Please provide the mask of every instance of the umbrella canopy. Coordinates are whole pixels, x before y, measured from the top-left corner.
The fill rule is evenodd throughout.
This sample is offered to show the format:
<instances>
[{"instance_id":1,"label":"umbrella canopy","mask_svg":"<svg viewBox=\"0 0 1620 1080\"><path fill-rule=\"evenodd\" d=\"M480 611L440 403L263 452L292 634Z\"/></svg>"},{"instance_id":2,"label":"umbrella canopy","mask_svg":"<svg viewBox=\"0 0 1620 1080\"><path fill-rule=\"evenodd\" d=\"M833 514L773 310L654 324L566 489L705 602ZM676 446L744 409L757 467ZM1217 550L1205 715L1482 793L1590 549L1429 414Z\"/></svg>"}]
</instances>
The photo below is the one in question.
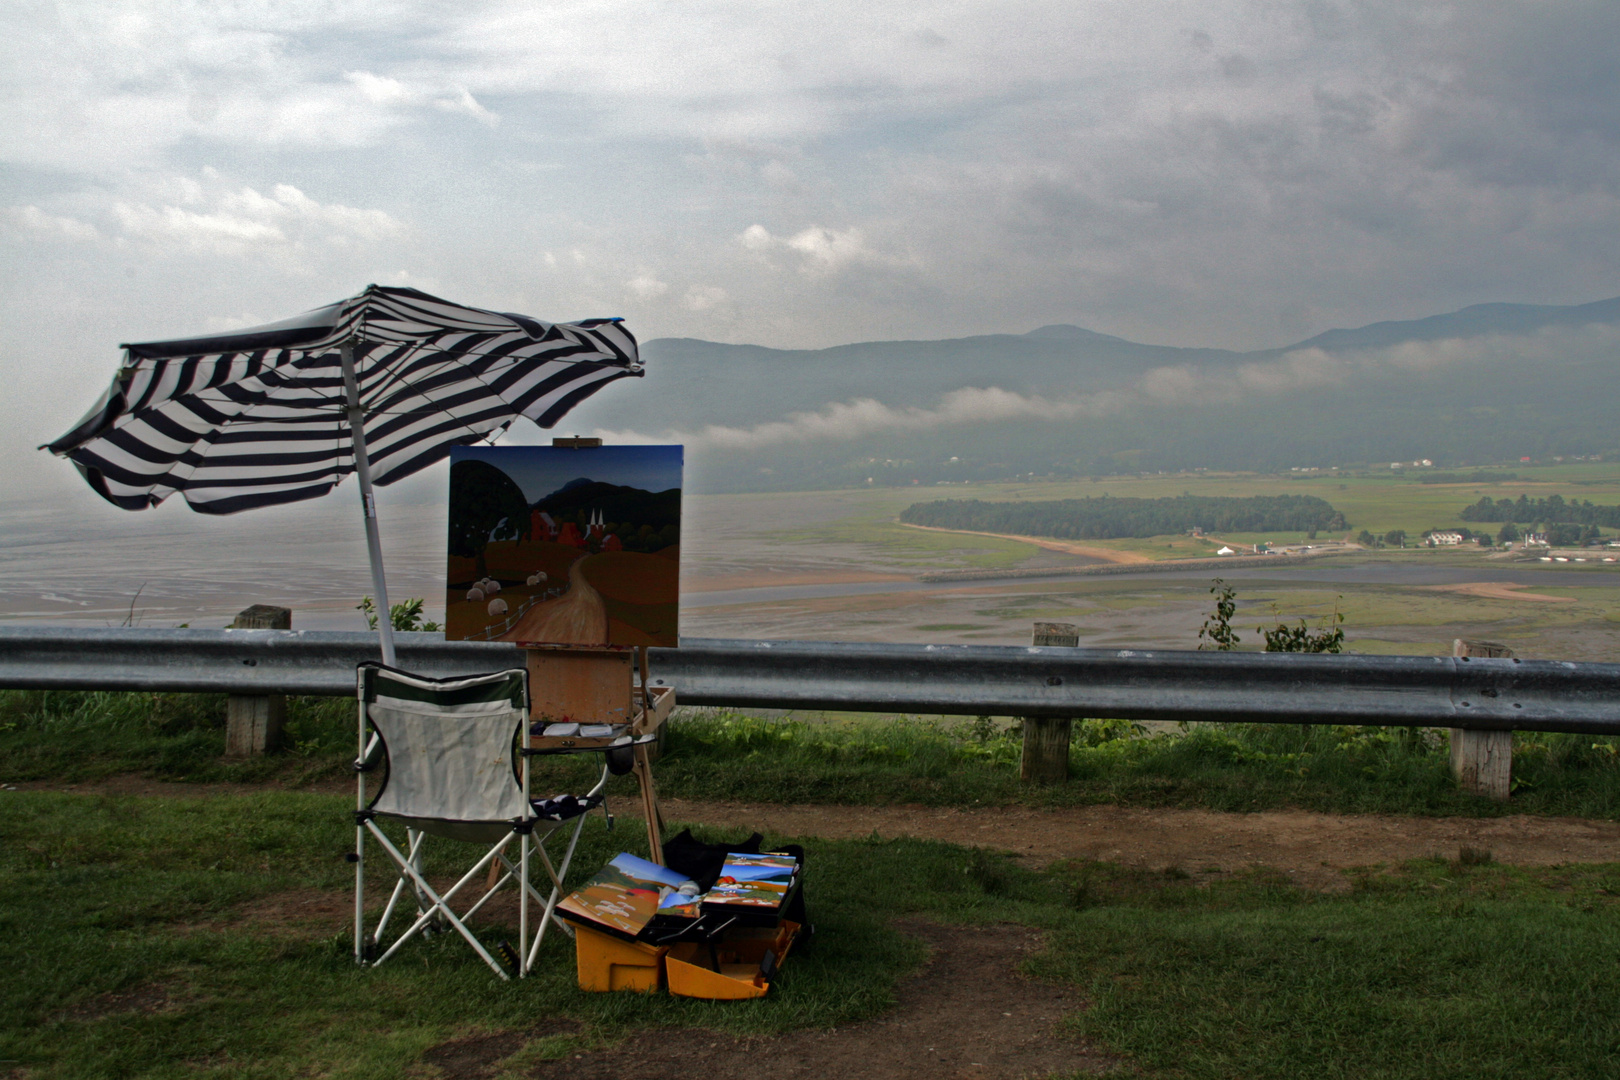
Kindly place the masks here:
<instances>
[{"instance_id":1,"label":"umbrella canopy","mask_svg":"<svg viewBox=\"0 0 1620 1080\"><path fill-rule=\"evenodd\" d=\"M643 374L635 339L617 318L554 325L524 316L461 306L411 289L371 286L360 295L287 320L213 337L123 345L126 360L100 401L67 433L44 448L72 460L95 491L119 507L134 510L155 506L177 491L199 513L223 514L322 496L351 471L358 474L384 663L396 661L372 485L396 482L447 456L451 447L489 439L523 415L549 428L577 404L613 380Z\"/></svg>"},{"instance_id":2,"label":"umbrella canopy","mask_svg":"<svg viewBox=\"0 0 1620 1080\"><path fill-rule=\"evenodd\" d=\"M349 345L374 483L387 486L447 456L450 446L473 443L500 433L521 415L548 429L580 402L615 379L642 375L635 338L617 319L551 324L524 316L464 307L411 289L372 286L358 296L279 322L214 337L124 345L126 361L101 399L71 430L45 448L72 460L98 494L126 510L153 507L178 490L196 512L219 514L319 497L356 469L356 448L345 398L342 351Z\"/></svg>"}]
</instances>

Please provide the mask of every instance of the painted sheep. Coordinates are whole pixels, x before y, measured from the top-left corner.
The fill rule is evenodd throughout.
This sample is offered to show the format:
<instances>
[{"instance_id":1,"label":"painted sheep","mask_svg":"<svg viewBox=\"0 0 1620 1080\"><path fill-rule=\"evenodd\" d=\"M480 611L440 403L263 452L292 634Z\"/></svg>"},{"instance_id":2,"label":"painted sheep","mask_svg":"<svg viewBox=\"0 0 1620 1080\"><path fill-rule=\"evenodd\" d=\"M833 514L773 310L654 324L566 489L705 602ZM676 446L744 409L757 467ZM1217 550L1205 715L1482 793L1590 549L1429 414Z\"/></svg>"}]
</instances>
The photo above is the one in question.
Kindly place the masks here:
<instances>
[{"instance_id":1,"label":"painted sheep","mask_svg":"<svg viewBox=\"0 0 1620 1080\"><path fill-rule=\"evenodd\" d=\"M506 601L497 598L490 601L487 607L487 612L490 617L499 617L507 614L508 608Z\"/></svg>"}]
</instances>

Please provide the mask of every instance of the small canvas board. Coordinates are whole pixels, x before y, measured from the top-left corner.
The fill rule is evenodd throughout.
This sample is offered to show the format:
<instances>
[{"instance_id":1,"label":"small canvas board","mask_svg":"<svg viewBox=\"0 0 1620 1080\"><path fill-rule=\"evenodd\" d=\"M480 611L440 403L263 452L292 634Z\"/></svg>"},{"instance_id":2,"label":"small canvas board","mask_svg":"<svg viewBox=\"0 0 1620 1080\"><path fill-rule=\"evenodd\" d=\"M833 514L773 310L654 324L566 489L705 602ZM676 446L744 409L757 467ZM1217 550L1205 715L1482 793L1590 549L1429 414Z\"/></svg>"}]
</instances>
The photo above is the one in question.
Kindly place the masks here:
<instances>
[{"instance_id":1,"label":"small canvas board","mask_svg":"<svg viewBox=\"0 0 1620 1080\"><path fill-rule=\"evenodd\" d=\"M791 887L798 863L792 855L765 853L732 853L727 856L715 885L703 896L703 904L758 909L772 909L781 907Z\"/></svg>"},{"instance_id":2,"label":"small canvas board","mask_svg":"<svg viewBox=\"0 0 1620 1080\"><path fill-rule=\"evenodd\" d=\"M676 888L686 881L681 875L649 861L627 853L621 853L580 888L558 902L557 911L566 917L594 924L618 934L633 937L641 932L658 912L662 887Z\"/></svg>"}]
</instances>

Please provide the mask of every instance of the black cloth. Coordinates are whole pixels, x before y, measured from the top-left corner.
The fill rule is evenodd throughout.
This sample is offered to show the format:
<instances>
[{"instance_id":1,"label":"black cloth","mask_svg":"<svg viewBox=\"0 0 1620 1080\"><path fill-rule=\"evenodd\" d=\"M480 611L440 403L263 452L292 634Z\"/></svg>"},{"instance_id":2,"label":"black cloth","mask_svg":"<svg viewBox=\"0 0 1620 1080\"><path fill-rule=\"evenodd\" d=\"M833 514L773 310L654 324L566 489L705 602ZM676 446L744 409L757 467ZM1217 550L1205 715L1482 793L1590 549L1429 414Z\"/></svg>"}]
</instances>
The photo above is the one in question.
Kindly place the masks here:
<instances>
[{"instance_id":1,"label":"black cloth","mask_svg":"<svg viewBox=\"0 0 1620 1080\"><path fill-rule=\"evenodd\" d=\"M664 842L663 849L666 867L695 881L704 893L716 884L728 852L756 854L760 852L763 836L756 832L741 842L709 844L692 837L689 829L683 829L681 833ZM790 897L782 917L808 928L802 877L805 858L804 849L799 845L783 845L778 850L794 857L800 868L800 883Z\"/></svg>"},{"instance_id":2,"label":"black cloth","mask_svg":"<svg viewBox=\"0 0 1620 1080\"><path fill-rule=\"evenodd\" d=\"M733 852L758 854L764 837L756 832L745 840L735 843L708 844L693 837L689 829L683 829L681 833L663 843L664 860L666 867L696 882L703 893L713 888L719 876L727 854Z\"/></svg>"},{"instance_id":3,"label":"black cloth","mask_svg":"<svg viewBox=\"0 0 1620 1080\"><path fill-rule=\"evenodd\" d=\"M603 798L599 795L580 797L566 794L543 799L531 799L531 804L537 816L549 820L556 821L567 820L580 815L601 804Z\"/></svg>"}]
</instances>

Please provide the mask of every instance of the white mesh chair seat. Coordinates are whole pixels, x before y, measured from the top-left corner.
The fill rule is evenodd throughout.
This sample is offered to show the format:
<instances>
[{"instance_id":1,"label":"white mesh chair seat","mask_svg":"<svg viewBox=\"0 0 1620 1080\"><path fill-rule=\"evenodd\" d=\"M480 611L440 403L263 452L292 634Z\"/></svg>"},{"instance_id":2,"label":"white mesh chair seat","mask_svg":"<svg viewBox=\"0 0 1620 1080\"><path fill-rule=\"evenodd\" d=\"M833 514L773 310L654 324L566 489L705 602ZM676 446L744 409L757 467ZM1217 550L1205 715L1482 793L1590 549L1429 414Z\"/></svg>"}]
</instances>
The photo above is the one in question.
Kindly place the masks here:
<instances>
[{"instance_id":1,"label":"white mesh chair seat","mask_svg":"<svg viewBox=\"0 0 1620 1080\"><path fill-rule=\"evenodd\" d=\"M584 812L559 820L537 811L529 796L527 671L521 669L448 679L427 679L369 661L358 668L359 754L357 760L355 946L356 962L381 964L410 938L441 923L455 928L502 979L508 975L465 923L498 889L513 881L519 889L519 948L500 948L519 975L527 974L548 926L585 819ZM423 842L428 835L489 846L481 859L441 896L421 872ZM367 836L384 849L400 872L374 934L366 936L364 910L364 853ZM417 920L378 958L371 960L394 910L407 889L416 896ZM457 915L450 901L492 864L506 872L471 908ZM574 825L565 855L554 867L543 840L569 821ZM553 884L549 900L537 893L529 879L530 855L537 855ZM528 941L529 899L541 902L545 912L532 944ZM404 825L407 840L402 851L380 828L379 821ZM597 786L574 804L600 805L608 773L605 763ZM382 785L367 802L367 775L382 770ZM516 839L518 851L516 864L506 853Z\"/></svg>"},{"instance_id":2,"label":"white mesh chair seat","mask_svg":"<svg viewBox=\"0 0 1620 1080\"><path fill-rule=\"evenodd\" d=\"M525 797L520 754L521 730L526 721L526 683L517 670L438 684L378 666L362 668L361 691L369 719L381 742L388 769L383 787L369 807L377 816L397 820L423 832L463 840L492 842L511 832L514 823L533 816Z\"/></svg>"}]
</instances>

